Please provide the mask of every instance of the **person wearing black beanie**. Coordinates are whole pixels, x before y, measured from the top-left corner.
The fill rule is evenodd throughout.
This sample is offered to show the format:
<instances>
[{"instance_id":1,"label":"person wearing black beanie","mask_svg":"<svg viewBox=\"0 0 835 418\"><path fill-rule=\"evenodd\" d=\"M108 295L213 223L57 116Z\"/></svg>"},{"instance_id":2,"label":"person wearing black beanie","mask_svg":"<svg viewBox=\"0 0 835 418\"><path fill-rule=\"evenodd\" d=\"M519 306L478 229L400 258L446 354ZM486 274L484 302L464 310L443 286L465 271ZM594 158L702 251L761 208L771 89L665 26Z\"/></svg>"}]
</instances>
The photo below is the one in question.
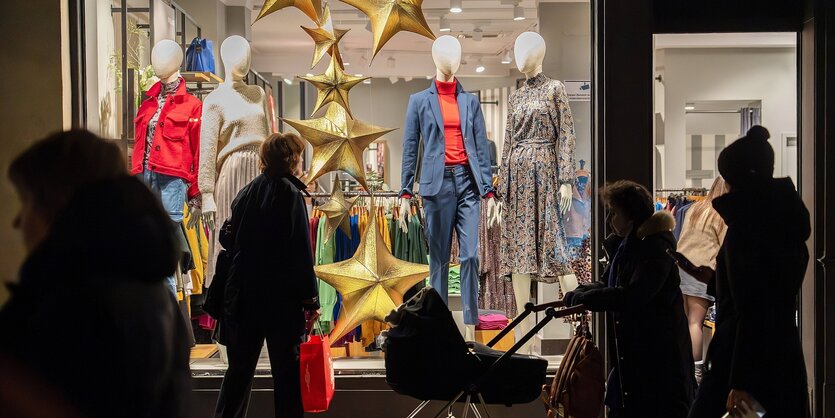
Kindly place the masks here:
<instances>
[{"instance_id":1,"label":"person wearing black beanie","mask_svg":"<svg viewBox=\"0 0 835 418\"><path fill-rule=\"evenodd\" d=\"M713 206L729 227L718 258L715 276L717 317L715 332L706 357L706 371L689 416L693 418L715 418L756 400L766 412L765 418L794 417L808 417L807 381L795 307L809 258L806 242L811 232L809 213L789 178L773 179L774 153L768 141L769 132L761 126L754 126L747 134L724 149L718 159L719 171L731 188L731 192L714 200Z\"/></svg>"}]
</instances>

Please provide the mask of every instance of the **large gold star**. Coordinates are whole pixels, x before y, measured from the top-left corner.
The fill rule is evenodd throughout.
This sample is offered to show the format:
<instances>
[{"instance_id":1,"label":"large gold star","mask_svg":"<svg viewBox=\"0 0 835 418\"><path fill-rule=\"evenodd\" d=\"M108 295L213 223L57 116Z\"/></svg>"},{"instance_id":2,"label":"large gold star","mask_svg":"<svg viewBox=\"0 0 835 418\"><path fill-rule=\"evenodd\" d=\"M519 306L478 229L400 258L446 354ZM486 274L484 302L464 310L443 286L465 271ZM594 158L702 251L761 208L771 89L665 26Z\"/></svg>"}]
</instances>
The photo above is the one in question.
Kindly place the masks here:
<instances>
[{"instance_id":1,"label":"large gold star","mask_svg":"<svg viewBox=\"0 0 835 418\"><path fill-rule=\"evenodd\" d=\"M321 0L266 0L254 23L266 16L287 7L296 7L318 24L321 20Z\"/></svg>"},{"instance_id":2,"label":"large gold star","mask_svg":"<svg viewBox=\"0 0 835 418\"><path fill-rule=\"evenodd\" d=\"M397 33L401 31L409 31L434 40L435 36L429 27L421 8L423 0L341 0L344 2L360 10L369 17L374 39L372 60L387 42Z\"/></svg>"},{"instance_id":3,"label":"large gold star","mask_svg":"<svg viewBox=\"0 0 835 418\"><path fill-rule=\"evenodd\" d=\"M330 103L325 114L321 117L307 120L281 119L299 132L301 136L313 145L313 154L310 169L304 181L308 184L325 174L332 171L341 170L351 175L367 190L366 177L362 159L363 151L376 139L394 130L380 127L349 118L346 110L335 103Z\"/></svg>"},{"instance_id":4,"label":"large gold star","mask_svg":"<svg viewBox=\"0 0 835 418\"><path fill-rule=\"evenodd\" d=\"M350 217L350 211L358 199L359 196L346 199L343 192L337 175L335 177L331 197L327 202L318 208L327 216L325 242L328 242L335 232L338 226L345 233L348 238L351 238Z\"/></svg>"},{"instance_id":5,"label":"large gold star","mask_svg":"<svg viewBox=\"0 0 835 418\"><path fill-rule=\"evenodd\" d=\"M330 341L336 341L359 325L370 319L384 322L385 316L402 303L404 293L429 275L429 266L402 261L394 257L388 250L377 228L376 210L372 207L368 226L362 237L360 245L352 258L341 262L314 267L317 277L334 287L342 295L343 307L331 335Z\"/></svg>"},{"instance_id":6,"label":"large gold star","mask_svg":"<svg viewBox=\"0 0 835 418\"><path fill-rule=\"evenodd\" d=\"M311 68L315 67L324 56L326 54L330 54L337 62L340 68L344 69L343 61L339 49L338 44L342 38L349 30L335 29L331 18L329 6L326 4L321 22L316 28L309 28L302 26L302 29L306 31L313 40L315 44L315 49L313 58Z\"/></svg>"},{"instance_id":7,"label":"large gold star","mask_svg":"<svg viewBox=\"0 0 835 418\"><path fill-rule=\"evenodd\" d=\"M314 114L326 105L330 103L337 103L348 112L349 117L353 117L351 112L348 98L350 89L369 77L358 77L345 74L343 70L337 65L336 59L332 58L330 63L324 74L313 76L300 76L300 78L309 82L316 87L318 91Z\"/></svg>"}]
</instances>

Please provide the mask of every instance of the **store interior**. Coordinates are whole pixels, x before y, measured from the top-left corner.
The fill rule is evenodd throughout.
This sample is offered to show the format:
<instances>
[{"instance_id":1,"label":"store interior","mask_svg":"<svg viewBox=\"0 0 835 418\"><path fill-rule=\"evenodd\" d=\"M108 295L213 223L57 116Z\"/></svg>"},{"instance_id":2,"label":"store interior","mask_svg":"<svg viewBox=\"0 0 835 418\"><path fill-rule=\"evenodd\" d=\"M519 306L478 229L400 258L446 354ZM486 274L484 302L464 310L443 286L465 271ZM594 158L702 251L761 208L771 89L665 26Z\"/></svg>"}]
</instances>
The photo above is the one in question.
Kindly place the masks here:
<instances>
[{"instance_id":1,"label":"store interior","mask_svg":"<svg viewBox=\"0 0 835 418\"><path fill-rule=\"evenodd\" d=\"M151 54L158 42L172 39L187 53L181 70L190 93L203 100L229 76L221 58L221 46L228 37L243 36L251 50L251 66L244 82L262 87L268 98L268 117L274 131L294 131L292 122L322 117L316 87L304 79L327 73L332 59L326 54L311 68L314 42L302 27L317 27L303 11L290 7L258 19L263 3L248 0L102 0L85 2L85 37L87 125L101 135L121 140L127 155L132 155L135 119L146 90L153 85ZM562 276L554 283L530 281L521 287L494 272L480 271L479 308L501 312L510 321L521 308L519 289L536 304L559 300L563 292L592 279L592 174L595 162L592 150L591 55L592 50L590 5L588 1L426 0L421 9L434 36L451 35L462 46L461 65L455 77L464 89L478 97L487 136L496 149L491 154L492 175L497 175L505 149L510 97L526 83L514 55L514 43L523 32L538 32L547 48L541 72L566 86L576 142L572 151L576 163L570 209L565 216L566 238L571 247L574 273ZM797 178L797 66L796 35L792 33L655 35L654 77L655 186L658 202L680 195L702 196L718 174L715 164L718 153L752 124L768 125L777 156L775 174ZM394 241L404 152L403 130L410 96L428 88L437 73L432 55L433 39L412 32L398 32L375 55L373 30L366 14L341 1L326 4L333 28L347 31L338 43L345 74L369 78L350 89L349 105L353 119L394 130L378 138L363 153L364 176L377 197L358 199L350 214L361 222L372 210L382 215L381 233ZM197 268L202 273L185 272L178 288L186 314L192 316L196 347L193 362L194 372L217 377L225 370L223 349L211 341L212 320L199 312L211 270ZM337 375L382 374L385 369L377 338L386 325L366 320L353 335L337 340L332 349ZM555 321L540 331L526 350L549 359L549 370L555 371L574 329L571 322ZM309 205L312 218L326 218L322 208L337 190L348 193L364 190L356 176L338 170L324 174L315 181L316 192ZM462 334L467 334L460 294L450 285L449 306ZM198 235L192 249L206 267L210 234ZM211 67L189 68L188 51L213 58ZM305 156L305 170L309 170L317 155L309 143ZM476 329L475 339L488 342L497 332ZM329 325L332 330L340 319L338 300ZM399 253L390 241L390 251L398 258L413 258ZM258 369L269 370L265 351ZM498 258L498 251L486 250L479 254ZM509 348L514 342L512 334L500 347ZM211 40L211 46L194 44L195 40ZM622 140L630 141L629 132L622 132Z\"/></svg>"}]
</instances>

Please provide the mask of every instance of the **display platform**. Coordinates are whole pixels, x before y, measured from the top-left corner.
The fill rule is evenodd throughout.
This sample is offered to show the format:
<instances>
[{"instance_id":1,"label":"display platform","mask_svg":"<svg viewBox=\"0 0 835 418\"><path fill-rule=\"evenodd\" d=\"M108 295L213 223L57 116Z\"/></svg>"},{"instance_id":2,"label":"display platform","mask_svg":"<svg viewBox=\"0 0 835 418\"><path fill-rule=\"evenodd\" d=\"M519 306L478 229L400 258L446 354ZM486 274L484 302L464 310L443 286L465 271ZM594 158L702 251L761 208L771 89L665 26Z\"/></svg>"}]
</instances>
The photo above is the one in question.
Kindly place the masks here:
<instances>
[{"instance_id":1,"label":"display platform","mask_svg":"<svg viewBox=\"0 0 835 418\"><path fill-rule=\"evenodd\" d=\"M363 359L347 358L334 360L334 367L336 378L336 393L328 412L317 414L307 414L312 417L343 418L406 418L421 401L392 392L385 380L385 368L383 359L375 358ZM191 414L194 418L212 416L226 366L218 356L214 358L192 360L191 366L194 383ZM273 418L273 395L274 387L269 368L269 360L262 358L257 367L248 417L253 418ZM545 416L542 401L537 400L529 404L508 407L497 405L488 406L490 416L496 418L527 417ZM549 383L559 368L562 356L546 356L549 362L547 379ZM443 402L433 402L418 417L431 417L443 407ZM454 411L456 416L461 416L460 405Z\"/></svg>"}]
</instances>

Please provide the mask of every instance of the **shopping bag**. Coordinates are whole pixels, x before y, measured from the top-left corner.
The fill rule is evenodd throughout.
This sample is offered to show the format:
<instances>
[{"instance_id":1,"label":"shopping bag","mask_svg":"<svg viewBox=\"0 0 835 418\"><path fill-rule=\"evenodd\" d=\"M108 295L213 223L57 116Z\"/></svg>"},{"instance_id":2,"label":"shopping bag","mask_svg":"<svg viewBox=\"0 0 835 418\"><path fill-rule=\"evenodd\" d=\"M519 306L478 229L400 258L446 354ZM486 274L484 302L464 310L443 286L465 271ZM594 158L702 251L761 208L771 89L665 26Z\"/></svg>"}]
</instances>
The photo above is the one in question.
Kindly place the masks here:
<instances>
[{"instance_id":1,"label":"shopping bag","mask_svg":"<svg viewBox=\"0 0 835 418\"><path fill-rule=\"evenodd\" d=\"M203 72L215 73L215 64L213 52L213 44L211 40L198 37L195 37L187 49L186 54L186 71Z\"/></svg>"},{"instance_id":2,"label":"shopping bag","mask_svg":"<svg viewBox=\"0 0 835 418\"><path fill-rule=\"evenodd\" d=\"M302 400L305 412L323 412L327 410L334 394L335 388L335 379L330 351L330 343L327 336L311 335L308 340L300 346L300 371Z\"/></svg>"}]
</instances>

